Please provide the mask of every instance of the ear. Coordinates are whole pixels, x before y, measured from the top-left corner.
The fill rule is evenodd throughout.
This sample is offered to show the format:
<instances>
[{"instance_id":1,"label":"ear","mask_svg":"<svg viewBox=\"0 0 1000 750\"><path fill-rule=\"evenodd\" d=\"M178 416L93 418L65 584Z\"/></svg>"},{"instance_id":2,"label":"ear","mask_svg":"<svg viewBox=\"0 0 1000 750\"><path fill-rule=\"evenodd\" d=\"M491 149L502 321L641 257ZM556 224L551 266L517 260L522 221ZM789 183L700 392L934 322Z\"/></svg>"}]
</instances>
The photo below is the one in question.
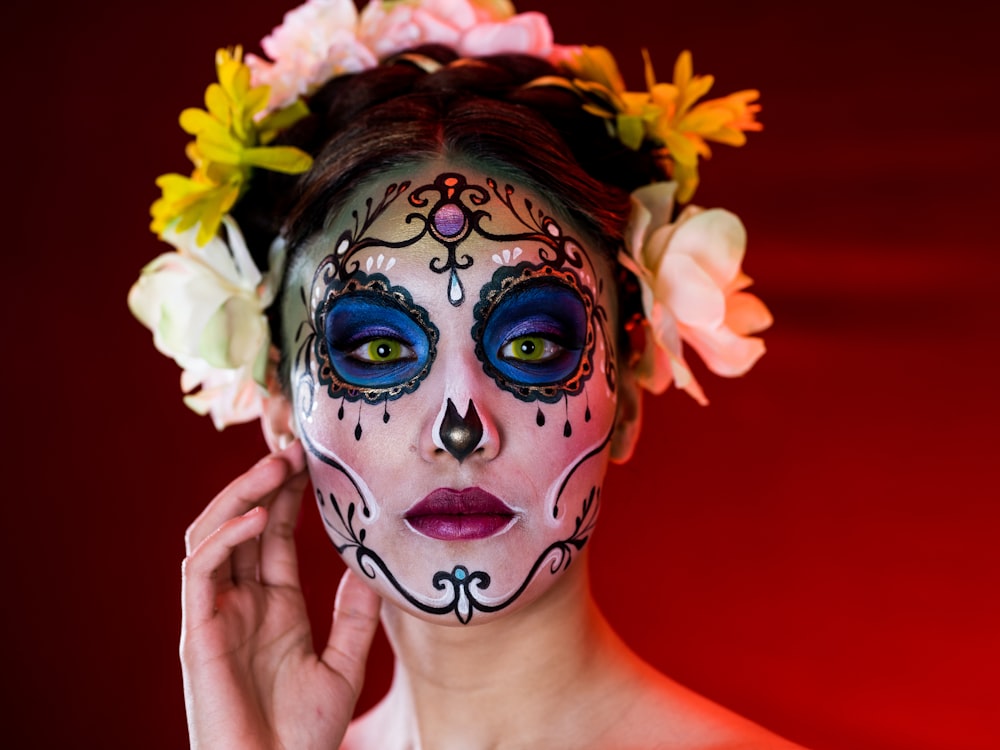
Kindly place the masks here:
<instances>
[{"instance_id":1,"label":"ear","mask_svg":"<svg viewBox=\"0 0 1000 750\"><path fill-rule=\"evenodd\" d=\"M619 369L616 420L614 430L611 440L611 449L610 458L613 463L623 464L630 459L634 451L641 430L642 390L637 381L634 370L630 367L624 366Z\"/></svg>"},{"instance_id":2,"label":"ear","mask_svg":"<svg viewBox=\"0 0 1000 750\"><path fill-rule=\"evenodd\" d=\"M296 433L291 402L282 390L276 374L272 369L267 378L268 386L268 396L264 401L263 412L260 418L263 435L269 448L273 452L283 449L296 437Z\"/></svg>"}]
</instances>

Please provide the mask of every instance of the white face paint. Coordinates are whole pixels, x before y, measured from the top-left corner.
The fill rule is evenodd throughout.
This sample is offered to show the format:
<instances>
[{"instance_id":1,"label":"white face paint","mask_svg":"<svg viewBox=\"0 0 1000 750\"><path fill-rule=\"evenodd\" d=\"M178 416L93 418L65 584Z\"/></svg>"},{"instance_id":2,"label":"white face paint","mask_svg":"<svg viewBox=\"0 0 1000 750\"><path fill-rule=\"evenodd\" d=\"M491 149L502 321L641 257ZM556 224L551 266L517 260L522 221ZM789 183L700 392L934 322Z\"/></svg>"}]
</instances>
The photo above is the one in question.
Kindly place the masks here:
<instances>
[{"instance_id":1,"label":"white face paint","mask_svg":"<svg viewBox=\"0 0 1000 750\"><path fill-rule=\"evenodd\" d=\"M532 601L550 589L590 536L597 513L615 415L614 282L605 262L582 249L569 225L554 217L546 201L525 187L471 168L434 164L379 181L354 193L328 231L311 242L290 281L284 315L292 362L290 375L298 430L306 448L311 476L326 530L348 564L365 576L384 598L425 619L449 624L479 622Z\"/></svg>"}]
</instances>

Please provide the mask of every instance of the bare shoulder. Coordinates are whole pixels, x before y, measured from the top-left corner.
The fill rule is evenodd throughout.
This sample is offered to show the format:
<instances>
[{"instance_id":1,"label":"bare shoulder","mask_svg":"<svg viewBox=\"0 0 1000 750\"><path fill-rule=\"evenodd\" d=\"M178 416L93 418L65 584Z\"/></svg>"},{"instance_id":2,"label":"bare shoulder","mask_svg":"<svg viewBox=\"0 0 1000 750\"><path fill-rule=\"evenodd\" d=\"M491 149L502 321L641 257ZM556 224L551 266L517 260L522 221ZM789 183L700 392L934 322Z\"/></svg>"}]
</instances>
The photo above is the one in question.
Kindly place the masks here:
<instances>
[{"instance_id":1,"label":"bare shoulder","mask_svg":"<svg viewBox=\"0 0 1000 750\"><path fill-rule=\"evenodd\" d=\"M792 750L806 750L685 687L637 660L629 667L580 687L572 702L553 707L546 715L546 726L529 735L530 740L512 738L511 746L521 748L573 747L577 750ZM389 701L383 701L350 725L340 750L405 749L414 747L415 726L393 712Z\"/></svg>"},{"instance_id":2,"label":"bare shoulder","mask_svg":"<svg viewBox=\"0 0 1000 750\"><path fill-rule=\"evenodd\" d=\"M637 750L653 750L660 748L675 750L806 750L802 747L780 736L660 674L650 670L645 679L639 682L630 707L606 745Z\"/></svg>"}]
</instances>

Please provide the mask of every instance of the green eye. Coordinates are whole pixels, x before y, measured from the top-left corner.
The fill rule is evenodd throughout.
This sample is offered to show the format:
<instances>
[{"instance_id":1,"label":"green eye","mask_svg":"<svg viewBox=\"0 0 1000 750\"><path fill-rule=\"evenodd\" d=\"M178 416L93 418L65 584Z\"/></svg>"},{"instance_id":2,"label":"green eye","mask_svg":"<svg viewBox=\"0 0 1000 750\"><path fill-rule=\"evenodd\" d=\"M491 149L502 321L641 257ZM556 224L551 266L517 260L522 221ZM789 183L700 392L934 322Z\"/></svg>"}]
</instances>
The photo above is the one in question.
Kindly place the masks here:
<instances>
[{"instance_id":1,"label":"green eye","mask_svg":"<svg viewBox=\"0 0 1000 750\"><path fill-rule=\"evenodd\" d=\"M409 347L397 340L386 338L377 338L364 343L351 353L353 357L364 362L383 363L396 362L403 359L412 358L413 352Z\"/></svg>"},{"instance_id":2,"label":"green eye","mask_svg":"<svg viewBox=\"0 0 1000 750\"><path fill-rule=\"evenodd\" d=\"M536 335L529 335L515 338L510 341L501 349L500 356L505 359L526 362L541 362L549 360L556 356L562 351L562 347L550 340Z\"/></svg>"}]
</instances>

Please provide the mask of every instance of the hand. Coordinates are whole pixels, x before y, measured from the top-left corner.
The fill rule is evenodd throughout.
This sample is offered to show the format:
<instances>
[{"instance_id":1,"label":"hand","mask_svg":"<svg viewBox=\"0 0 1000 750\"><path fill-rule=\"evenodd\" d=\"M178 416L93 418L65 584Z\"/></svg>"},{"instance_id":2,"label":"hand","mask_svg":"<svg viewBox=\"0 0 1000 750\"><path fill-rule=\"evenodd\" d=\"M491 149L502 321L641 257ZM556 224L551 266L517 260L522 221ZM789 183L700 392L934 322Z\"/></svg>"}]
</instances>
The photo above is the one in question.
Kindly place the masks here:
<instances>
[{"instance_id":1,"label":"hand","mask_svg":"<svg viewBox=\"0 0 1000 750\"><path fill-rule=\"evenodd\" d=\"M297 441L281 451L268 456L223 490L188 529L183 574L183 619L180 651L184 677L186 707L192 748L248 749L265 748L337 748L343 738L363 682L365 659L378 622L379 598L349 570L341 581L336 600L333 624L324 653L316 655L298 575L294 528L307 477L301 444Z\"/></svg>"}]
</instances>

